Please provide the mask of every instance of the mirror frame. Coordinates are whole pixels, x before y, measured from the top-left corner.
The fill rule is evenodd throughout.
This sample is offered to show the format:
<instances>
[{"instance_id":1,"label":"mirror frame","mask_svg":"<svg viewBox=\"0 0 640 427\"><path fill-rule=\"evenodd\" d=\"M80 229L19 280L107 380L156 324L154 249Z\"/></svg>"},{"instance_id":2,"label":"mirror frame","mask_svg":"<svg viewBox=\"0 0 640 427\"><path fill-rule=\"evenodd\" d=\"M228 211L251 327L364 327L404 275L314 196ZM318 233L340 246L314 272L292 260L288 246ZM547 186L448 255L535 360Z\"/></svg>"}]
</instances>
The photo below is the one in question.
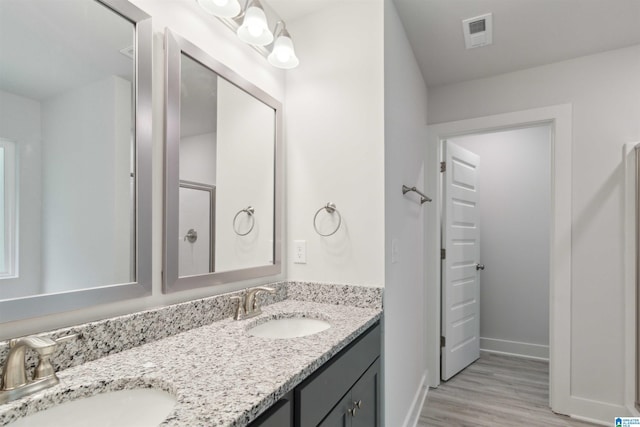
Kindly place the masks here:
<instances>
[{"instance_id":1,"label":"mirror frame","mask_svg":"<svg viewBox=\"0 0 640 427\"><path fill-rule=\"evenodd\" d=\"M152 21L149 15L126 0L94 0L134 24L135 46L135 172L136 176L135 185L135 258L136 282L108 285L59 293L38 295L0 301L0 323L22 320L30 318L71 311L98 305L151 295L152 289L152 180L151 172L152 154Z\"/></svg>"},{"instance_id":2,"label":"mirror frame","mask_svg":"<svg viewBox=\"0 0 640 427\"><path fill-rule=\"evenodd\" d=\"M165 293L217 285L279 274L281 270L282 164L281 157L282 147L282 104L264 91L248 81L194 44L167 28L165 32L166 71L165 88L165 192L164 208L163 291ZM181 57L183 53L250 95L264 103L275 111L274 162L273 263L264 265L234 270L207 273L198 275L179 277L179 247L178 240L167 237L174 235L179 226L179 172Z\"/></svg>"}]
</instances>

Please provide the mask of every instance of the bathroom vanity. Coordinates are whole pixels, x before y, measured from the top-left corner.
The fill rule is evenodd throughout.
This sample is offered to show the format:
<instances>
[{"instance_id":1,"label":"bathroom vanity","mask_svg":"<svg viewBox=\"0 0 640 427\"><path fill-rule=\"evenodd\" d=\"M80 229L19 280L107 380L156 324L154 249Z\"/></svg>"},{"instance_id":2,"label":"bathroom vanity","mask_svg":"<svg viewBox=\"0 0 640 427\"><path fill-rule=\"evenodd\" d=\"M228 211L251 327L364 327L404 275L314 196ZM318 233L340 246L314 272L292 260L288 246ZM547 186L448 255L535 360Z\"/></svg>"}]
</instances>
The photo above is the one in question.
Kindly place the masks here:
<instances>
[{"instance_id":1,"label":"bathroom vanity","mask_svg":"<svg viewBox=\"0 0 640 427\"><path fill-rule=\"evenodd\" d=\"M378 426L380 402L379 394L382 303L382 290L377 288L290 283L277 284L277 294L265 296L268 303L259 316L239 321L232 318L235 303L229 298L240 293L227 294L43 334L54 337L72 333L80 334L80 338L60 348L51 360L58 368L60 383L39 393L0 406L0 425L5 425L21 417L70 401L119 390L136 389L159 389L175 397L177 402L161 426L219 425L224 426L286 426L286 420L296 426L319 425ZM330 324L330 328L314 334L297 338L263 338L251 335L250 330L263 323L282 318L308 318L321 320ZM203 310L220 312L225 317L206 325L188 329L188 321L200 321ZM118 348L133 337L143 344L91 360L99 351ZM157 327L172 330L174 334L149 343L147 335ZM0 343L1 360L6 356L6 343Z\"/></svg>"}]
</instances>

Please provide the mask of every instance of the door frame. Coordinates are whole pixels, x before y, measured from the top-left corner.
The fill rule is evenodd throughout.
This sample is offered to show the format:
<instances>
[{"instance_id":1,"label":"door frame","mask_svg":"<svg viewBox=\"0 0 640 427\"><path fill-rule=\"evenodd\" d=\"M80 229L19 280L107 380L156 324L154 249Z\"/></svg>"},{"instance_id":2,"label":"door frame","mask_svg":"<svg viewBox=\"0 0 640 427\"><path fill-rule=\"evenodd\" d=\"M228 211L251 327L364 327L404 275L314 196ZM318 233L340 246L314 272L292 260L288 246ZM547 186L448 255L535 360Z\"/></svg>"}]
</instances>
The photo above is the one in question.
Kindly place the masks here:
<instances>
[{"instance_id":1,"label":"door frame","mask_svg":"<svg viewBox=\"0 0 640 427\"><path fill-rule=\"evenodd\" d=\"M640 407L635 404L640 398L640 331L636 325L640 325L640 319L635 308L640 304L640 244L640 215L640 192L640 142L626 143L623 149L623 159L625 178L625 208L624 212L625 220L625 331L625 356L626 373L625 394L625 402L631 416L640 416Z\"/></svg>"},{"instance_id":2,"label":"door frame","mask_svg":"<svg viewBox=\"0 0 640 427\"><path fill-rule=\"evenodd\" d=\"M432 125L428 125L428 141L425 153L426 174L425 185L428 194L433 194L433 206L425 217L425 245L426 349L429 387L436 387L440 384L441 276L440 268L442 177L439 165L442 154L442 141L452 137L477 133L484 133L543 124L551 124L551 219L550 223L549 332L549 402L553 411L564 414L583 413L581 403L571 396L571 273L572 147L572 104L558 105L469 119Z\"/></svg>"}]
</instances>

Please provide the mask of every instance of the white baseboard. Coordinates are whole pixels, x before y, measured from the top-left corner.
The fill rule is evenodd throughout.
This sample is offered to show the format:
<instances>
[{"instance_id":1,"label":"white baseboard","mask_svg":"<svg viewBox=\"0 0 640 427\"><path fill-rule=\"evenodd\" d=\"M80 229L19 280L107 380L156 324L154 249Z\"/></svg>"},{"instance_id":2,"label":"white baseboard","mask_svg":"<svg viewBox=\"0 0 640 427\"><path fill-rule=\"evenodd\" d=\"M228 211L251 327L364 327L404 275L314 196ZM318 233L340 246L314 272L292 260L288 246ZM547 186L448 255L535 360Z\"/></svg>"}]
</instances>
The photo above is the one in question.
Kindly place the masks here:
<instances>
[{"instance_id":1,"label":"white baseboard","mask_svg":"<svg viewBox=\"0 0 640 427\"><path fill-rule=\"evenodd\" d=\"M428 375L428 371L425 371L421 379L421 381L417 391L416 392L412 404L403 424L404 427L416 427L419 419L422 407L426 398L429 387L427 381Z\"/></svg>"},{"instance_id":2,"label":"white baseboard","mask_svg":"<svg viewBox=\"0 0 640 427\"><path fill-rule=\"evenodd\" d=\"M549 346L513 341L490 338L486 338L480 337L480 349L483 351L518 356L543 360L549 360Z\"/></svg>"},{"instance_id":3,"label":"white baseboard","mask_svg":"<svg viewBox=\"0 0 640 427\"><path fill-rule=\"evenodd\" d=\"M573 415L569 418L597 425L600 425L609 427L613 425L613 418L611 421L607 422L602 421L586 417L579 416L575 415Z\"/></svg>"},{"instance_id":4,"label":"white baseboard","mask_svg":"<svg viewBox=\"0 0 640 427\"><path fill-rule=\"evenodd\" d=\"M601 425L612 426L616 417L627 417L632 416L624 405L619 405L572 396L568 399L570 407L567 414L572 418Z\"/></svg>"}]
</instances>

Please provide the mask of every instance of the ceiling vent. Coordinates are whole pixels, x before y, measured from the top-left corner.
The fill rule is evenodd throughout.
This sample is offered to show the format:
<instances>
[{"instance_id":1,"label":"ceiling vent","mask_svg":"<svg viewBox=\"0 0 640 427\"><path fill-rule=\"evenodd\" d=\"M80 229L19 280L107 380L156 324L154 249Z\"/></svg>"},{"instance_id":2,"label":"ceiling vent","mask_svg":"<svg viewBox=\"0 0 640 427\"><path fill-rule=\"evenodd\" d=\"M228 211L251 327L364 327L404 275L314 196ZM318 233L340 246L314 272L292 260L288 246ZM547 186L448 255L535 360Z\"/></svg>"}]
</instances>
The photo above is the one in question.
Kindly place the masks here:
<instances>
[{"instance_id":1,"label":"ceiling vent","mask_svg":"<svg viewBox=\"0 0 640 427\"><path fill-rule=\"evenodd\" d=\"M488 45L492 44L492 14L488 13L477 17L466 19L462 21L465 41L466 48L469 49Z\"/></svg>"}]
</instances>

